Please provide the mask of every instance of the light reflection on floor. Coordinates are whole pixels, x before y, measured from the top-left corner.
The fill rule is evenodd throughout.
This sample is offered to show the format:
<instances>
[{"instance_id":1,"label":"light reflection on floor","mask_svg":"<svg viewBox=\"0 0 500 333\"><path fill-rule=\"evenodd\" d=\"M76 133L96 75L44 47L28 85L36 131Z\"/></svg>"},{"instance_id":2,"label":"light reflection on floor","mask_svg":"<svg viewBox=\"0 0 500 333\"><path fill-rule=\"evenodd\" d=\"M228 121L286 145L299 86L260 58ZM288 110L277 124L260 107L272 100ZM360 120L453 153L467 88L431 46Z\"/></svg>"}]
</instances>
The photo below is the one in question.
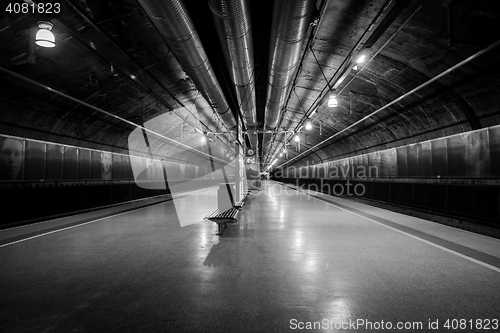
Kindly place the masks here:
<instances>
[{"instance_id":1,"label":"light reflection on floor","mask_svg":"<svg viewBox=\"0 0 500 333\"><path fill-rule=\"evenodd\" d=\"M203 221L203 219L217 208L217 187L203 190L194 191L186 195L174 196L173 200L179 221L179 222L182 227Z\"/></svg>"}]
</instances>

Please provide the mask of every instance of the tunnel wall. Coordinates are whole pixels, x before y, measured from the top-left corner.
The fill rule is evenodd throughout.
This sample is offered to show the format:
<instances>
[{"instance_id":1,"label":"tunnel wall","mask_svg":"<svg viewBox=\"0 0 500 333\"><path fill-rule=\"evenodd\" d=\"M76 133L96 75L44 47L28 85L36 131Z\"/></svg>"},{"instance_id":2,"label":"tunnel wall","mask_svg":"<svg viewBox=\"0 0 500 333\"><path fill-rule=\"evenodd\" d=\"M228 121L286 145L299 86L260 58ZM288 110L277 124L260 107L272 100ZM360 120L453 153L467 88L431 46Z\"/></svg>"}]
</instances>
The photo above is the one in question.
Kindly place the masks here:
<instances>
[{"instance_id":1,"label":"tunnel wall","mask_svg":"<svg viewBox=\"0 0 500 333\"><path fill-rule=\"evenodd\" d=\"M166 195L168 200L169 191L148 189L138 186L137 182L132 180L124 181L85 181L68 183L52 181L44 182L27 182L5 185L0 188L0 194L3 210L0 229L21 224L35 222L50 218L68 215L78 212L95 209L101 207L126 202L131 200L151 197L161 195ZM193 185L196 189L214 186L221 183L220 179L197 180ZM172 190L172 194L178 191Z\"/></svg>"},{"instance_id":2,"label":"tunnel wall","mask_svg":"<svg viewBox=\"0 0 500 333\"><path fill-rule=\"evenodd\" d=\"M445 179L449 178L458 179L498 179L500 175L500 126L491 127L403 146L335 160L313 165L298 165L274 171L275 177L290 178L411 178L415 179L424 178Z\"/></svg>"},{"instance_id":3,"label":"tunnel wall","mask_svg":"<svg viewBox=\"0 0 500 333\"><path fill-rule=\"evenodd\" d=\"M331 161L320 164L291 167L273 172L273 179L283 182L333 195L353 195L422 209L440 214L462 217L482 223L493 224L500 228L500 125L483 129L385 150Z\"/></svg>"},{"instance_id":4,"label":"tunnel wall","mask_svg":"<svg viewBox=\"0 0 500 333\"><path fill-rule=\"evenodd\" d=\"M1 157L0 170L0 200L3 210L0 226L2 228L18 224L32 222L55 216L67 215L75 212L147 197L185 191L213 186L228 180L227 175L224 177L220 169L209 173L207 167L176 162L154 160L110 152L77 147L10 136L0 136ZM19 167L16 172L9 171L6 162L10 153L15 153L16 146L20 148ZM134 179L132 164L145 167L143 172ZM109 173L104 171L103 163L106 158L110 163ZM169 188L166 191L162 165L167 175ZM3 144L10 138L10 144Z\"/></svg>"},{"instance_id":5,"label":"tunnel wall","mask_svg":"<svg viewBox=\"0 0 500 333\"><path fill-rule=\"evenodd\" d=\"M150 167L148 171L151 177L162 174L161 164L151 163L151 159L138 156L133 156L101 150L90 149L10 136L0 136L0 146L4 146L5 139L10 139L19 142L21 146L20 167L14 178L6 173L2 164L0 168L0 185L5 181L41 181L78 180L128 180L134 178L132 164ZM190 179L202 177L208 174L208 168L175 161L162 161L169 179L175 180ZM104 166L106 159L110 165L109 173L104 170Z\"/></svg>"}]
</instances>

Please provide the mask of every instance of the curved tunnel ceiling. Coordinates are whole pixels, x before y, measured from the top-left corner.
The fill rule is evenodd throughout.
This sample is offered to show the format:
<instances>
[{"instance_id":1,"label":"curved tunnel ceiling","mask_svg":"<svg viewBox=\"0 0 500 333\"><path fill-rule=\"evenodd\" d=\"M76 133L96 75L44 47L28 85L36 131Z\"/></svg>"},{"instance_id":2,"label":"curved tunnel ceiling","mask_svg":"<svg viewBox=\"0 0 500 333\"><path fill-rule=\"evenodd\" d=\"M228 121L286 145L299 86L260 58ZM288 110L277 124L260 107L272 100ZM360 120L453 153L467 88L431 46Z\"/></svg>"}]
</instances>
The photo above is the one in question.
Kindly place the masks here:
<instances>
[{"instance_id":1,"label":"curved tunnel ceiling","mask_svg":"<svg viewBox=\"0 0 500 333\"><path fill-rule=\"evenodd\" d=\"M345 128L497 41L500 18L500 2L493 0L426 1L422 0L314 0L315 7L300 54L298 68L288 89L267 155L260 156L263 166L270 162L299 129L303 136L301 152L290 149L291 164L326 161L500 124L500 47L496 47L350 129ZM161 135L205 153L207 148L200 141L203 132L227 132L227 127L216 113L216 109L197 80L189 77L174 53L137 1L65 1L60 14L52 15L6 13L4 5L0 22L1 62L0 133L4 134L127 153L129 135L136 128L124 120L140 125L151 121ZM233 117L239 116L238 97L220 44L208 1L184 2ZM273 1L249 0L253 43L257 129L264 130L270 47ZM51 20L58 45L51 49L35 47L30 57L29 40L30 29L40 20ZM155 153L160 156L197 163L206 163L204 155L161 146ZM228 134L210 135L215 141L213 154L220 159L230 155L235 148ZM357 71L352 69L353 60L362 50L369 51L368 62L360 65ZM338 108L328 108L326 104L331 89L339 101ZM307 119L312 120L314 130L305 132L302 127ZM340 131L344 131L322 145L314 147ZM50 87L74 100L48 90L43 86Z\"/></svg>"},{"instance_id":2,"label":"curved tunnel ceiling","mask_svg":"<svg viewBox=\"0 0 500 333\"><path fill-rule=\"evenodd\" d=\"M302 150L315 145L347 127L479 51L498 41L495 25L499 22L499 3L485 1L480 4L466 1L455 1L450 9L445 2L425 1L402 1L404 8L369 50L368 56L373 58L358 71L350 70L338 87L333 90L339 103L338 108L327 108L325 99L319 106L316 114L311 117L315 130L307 133L308 139ZM322 154L306 153L294 161L304 163L304 157L314 162L345 157L499 124L499 70L500 48L496 47L481 56L388 108L312 150ZM336 74L349 52L354 49L353 57L358 54L355 44L362 39L362 34L369 29L371 22L386 2L380 1L362 9L347 2L336 2L338 6L328 6L323 17L331 18L320 25L303 64L282 122L283 128L297 128L304 123L305 118L318 104L314 104L328 80L332 79L331 88L340 76ZM448 29L447 14L452 16L453 28ZM283 136L277 138L275 147L283 146ZM351 26L358 29L344 29L349 19ZM322 136L318 133L319 121L322 126ZM292 157L298 154L293 150Z\"/></svg>"}]
</instances>

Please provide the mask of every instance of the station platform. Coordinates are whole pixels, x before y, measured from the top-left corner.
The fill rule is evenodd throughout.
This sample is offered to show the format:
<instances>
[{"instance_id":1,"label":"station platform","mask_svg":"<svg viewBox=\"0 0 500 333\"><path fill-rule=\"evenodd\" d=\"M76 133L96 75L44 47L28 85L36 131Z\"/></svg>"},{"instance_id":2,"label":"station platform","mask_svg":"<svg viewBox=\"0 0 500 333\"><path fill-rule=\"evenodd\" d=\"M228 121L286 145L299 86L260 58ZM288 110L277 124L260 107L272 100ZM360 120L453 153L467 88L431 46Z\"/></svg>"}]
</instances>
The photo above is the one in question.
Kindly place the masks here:
<instances>
[{"instance_id":1,"label":"station platform","mask_svg":"<svg viewBox=\"0 0 500 333\"><path fill-rule=\"evenodd\" d=\"M56 220L0 231L0 332L275 332L298 331L334 332L471 332L500 331L500 240L355 202L270 181L262 181L262 191L250 193L239 214L237 223L229 225L222 236L216 236L217 224L197 218L214 210L214 189L201 190L166 201L122 212L109 212L102 217L77 216L68 221Z\"/></svg>"}]
</instances>

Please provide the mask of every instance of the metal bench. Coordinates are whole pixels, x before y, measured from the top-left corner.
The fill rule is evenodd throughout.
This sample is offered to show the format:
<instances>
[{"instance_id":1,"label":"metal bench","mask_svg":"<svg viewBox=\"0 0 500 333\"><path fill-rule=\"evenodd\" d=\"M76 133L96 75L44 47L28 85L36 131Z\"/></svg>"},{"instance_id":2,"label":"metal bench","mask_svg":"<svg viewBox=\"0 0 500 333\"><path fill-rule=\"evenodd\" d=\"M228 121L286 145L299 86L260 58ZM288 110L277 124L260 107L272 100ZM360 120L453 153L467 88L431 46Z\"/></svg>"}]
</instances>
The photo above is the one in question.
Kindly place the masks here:
<instances>
[{"instance_id":1,"label":"metal bench","mask_svg":"<svg viewBox=\"0 0 500 333\"><path fill-rule=\"evenodd\" d=\"M235 204L234 208L238 209L242 209L241 208L244 204L244 199L246 198L243 198L243 199L236 203Z\"/></svg>"},{"instance_id":2,"label":"metal bench","mask_svg":"<svg viewBox=\"0 0 500 333\"><path fill-rule=\"evenodd\" d=\"M238 214L239 210L238 208L234 207L226 211L222 212L221 213L218 209L213 212L204 218L204 220L208 220L217 223L218 227L218 231L217 235L222 235L223 231L227 227L227 223L232 223L236 222L236 215Z\"/></svg>"}]
</instances>

